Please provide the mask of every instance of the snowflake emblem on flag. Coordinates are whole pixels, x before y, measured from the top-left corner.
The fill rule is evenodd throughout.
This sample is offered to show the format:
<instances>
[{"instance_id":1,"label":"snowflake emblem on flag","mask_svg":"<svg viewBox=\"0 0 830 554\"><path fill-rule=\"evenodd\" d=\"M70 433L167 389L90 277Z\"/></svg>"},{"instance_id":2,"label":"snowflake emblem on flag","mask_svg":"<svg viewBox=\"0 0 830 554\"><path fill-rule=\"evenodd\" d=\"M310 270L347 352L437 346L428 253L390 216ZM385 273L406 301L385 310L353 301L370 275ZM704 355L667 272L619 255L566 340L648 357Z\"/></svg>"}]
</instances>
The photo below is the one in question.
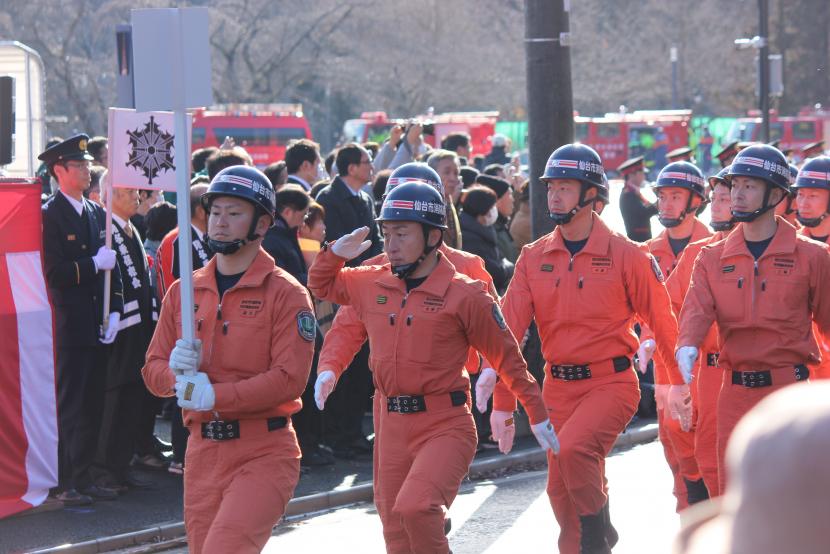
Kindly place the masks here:
<instances>
[{"instance_id":1,"label":"snowflake emblem on flag","mask_svg":"<svg viewBox=\"0 0 830 554\"><path fill-rule=\"evenodd\" d=\"M150 116L149 122L144 125L143 129L137 129L133 131L127 131L131 148L126 166L134 168L141 171L151 184L161 170L175 170L174 161L172 153L173 149L174 136L167 132L163 132L155 121L154 116Z\"/></svg>"}]
</instances>

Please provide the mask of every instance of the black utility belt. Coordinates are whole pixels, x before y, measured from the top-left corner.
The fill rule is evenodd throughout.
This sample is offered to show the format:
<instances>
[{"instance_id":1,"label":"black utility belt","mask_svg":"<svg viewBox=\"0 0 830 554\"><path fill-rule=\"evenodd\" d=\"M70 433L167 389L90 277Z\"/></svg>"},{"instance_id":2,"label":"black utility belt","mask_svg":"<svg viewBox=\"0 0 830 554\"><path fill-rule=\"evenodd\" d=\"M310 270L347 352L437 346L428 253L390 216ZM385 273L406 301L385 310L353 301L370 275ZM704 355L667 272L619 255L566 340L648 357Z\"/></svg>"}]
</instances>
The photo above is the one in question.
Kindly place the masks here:
<instances>
[{"instance_id":1,"label":"black utility belt","mask_svg":"<svg viewBox=\"0 0 830 554\"><path fill-rule=\"evenodd\" d=\"M595 364L573 365L550 365L550 373L553 378L567 381L574 380L582 380L622 372L628 370L631 365L631 360L626 357L617 357L608 361ZM594 367L594 371L592 373L592 367Z\"/></svg>"},{"instance_id":2,"label":"black utility belt","mask_svg":"<svg viewBox=\"0 0 830 554\"><path fill-rule=\"evenodd\" d=\"M454 407L463 405L467 403L467 395L466 391L453 391L446 394L434 395L415 395L387 397L387 411L405 414L423 412L427 411L427 403L433 405L433 409L440 409L448 407Z\"/></svg>"},{"instance_id":3,"label":"black utility belt","mask_svg":"<svg viewBox=\"0 0 830 554\"><path fill-rule=\"evenodd\" d=\"M753 388L768 387L773 385L772 371L768 370L760 371L732 371L732 385L740 385L749 388ZM781 379L781 384L785 384L795 382L807 380L809 377L809 369L804 365L796 365L794 368L793 378L780 374L776 380Z\"/></svg>"},{"instance_id":4,"label":"black utility belt","mask_svg":"<svg viewBox=\"0 0 830 554\"><path fill-rule=\"evenodd\" d=\"M201 423L201 437L213 441L222 441L233 440L241 438L241 434L240 430L241 424L240 420L215 420ZM286 427L288 423L288 417L273 417L265 420L265 427L263 431L271 432ZM252 422L246 422L246 426L250 426Z\"/></svg>"}]
</instances>

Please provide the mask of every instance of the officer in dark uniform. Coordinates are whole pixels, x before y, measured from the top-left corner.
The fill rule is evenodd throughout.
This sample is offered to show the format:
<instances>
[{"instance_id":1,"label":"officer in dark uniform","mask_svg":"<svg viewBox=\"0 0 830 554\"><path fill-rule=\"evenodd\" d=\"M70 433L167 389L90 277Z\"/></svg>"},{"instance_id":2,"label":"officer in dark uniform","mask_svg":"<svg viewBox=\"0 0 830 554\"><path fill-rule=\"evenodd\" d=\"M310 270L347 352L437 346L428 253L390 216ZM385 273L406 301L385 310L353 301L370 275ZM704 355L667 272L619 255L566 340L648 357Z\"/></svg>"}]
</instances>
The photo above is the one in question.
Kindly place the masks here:
<instances>
[{"instance_id":1,"label":"officer in dark uniform","mask_svg":"<svg viewBox=\"0 0 830 554\"><path fill-rule=\"evenodd\" d=\"M686 161L691 163L695 163L692 149L687 146L682 146L684 147L677 148L669 152L666 156L669 163L672 163L682 161Z\"/></svg>"},{"instance_id":2,"label":"officer in dark uniform","mask_svg":"<svg viewBox=\"0 0 830 554\"><path fill-rule=\"evenodd\" d=\"M616 169L624 178L624 187L620 197L620 209L628 238L637 242L644 242L652 238L650 218L658 213L657 203L650 203L642 196L641 189L645 182L645 172L644 159L641 155L627 160Z\"/></svg>"},{"instance_id":3,"label":"officer in dark uniform","mask_svg":"<svg viewBox=\"0 0 830 554\"><path fill-rule=\"evenodd\" d=\"M738 141L733 141L723 147L716 155L722 167L726 167L730 165L738 152Z\"/></svg>"},{"instance_id":4,"label":"officer in dark uniform","mask_svg":"<svg viewBox=\"0 0 830 554\"><path fill-rule=\"evenodd\" d=\"M42 207L44 243L44 264L50 296L55 312L55 324L59 433L59 500L72 505L87 504L96 499L113 499L118 496L114 491L94 486L89 472L95 453L100 424L105 379L102 344L112 343L118 330L123 306L121 274L116 265L116 253L105 245L105 212L101 207L84 198L82 193L89 186L91 157L86 149L88 136L82 134L70 138L46 150L39 156L60 188ZM104 326L103 316L104 273L112 269L110 313Z\"/></svg>"}]
</instances>

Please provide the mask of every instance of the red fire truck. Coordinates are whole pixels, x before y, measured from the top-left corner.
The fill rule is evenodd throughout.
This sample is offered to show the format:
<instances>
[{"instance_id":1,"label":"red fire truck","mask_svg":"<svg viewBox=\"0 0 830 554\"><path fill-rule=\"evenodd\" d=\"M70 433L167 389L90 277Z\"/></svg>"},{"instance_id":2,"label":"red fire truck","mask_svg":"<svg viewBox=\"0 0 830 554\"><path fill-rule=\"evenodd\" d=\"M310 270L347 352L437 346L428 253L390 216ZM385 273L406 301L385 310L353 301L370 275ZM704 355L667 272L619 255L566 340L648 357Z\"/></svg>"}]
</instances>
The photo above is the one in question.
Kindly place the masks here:
<instances>
[{"instance_id":1,"label":"red fire truck","mask_svg":"<svg viewBox=\"0 0 830 554\"><path fill-rule=\"evenodd\" d=\"M586 117L575 115L575 140L592 146L600 155L607 171L611 172L628 158L643 155L648 168L658 171L667 163L665 156L669 151L689 144L689 130L692 114L691 110L643 110L626 113L610 113L600 117Z\"/></svg>"},{"instance_id":2,"label":"red fire truck","mask_svg":"<svg viewBox=\"0 0 830 554\"><path fill-rule=\"evenodd\" d=\"M252 157L256 166L263 167L283 159L287 144L292 140L312 137L311 131L300 104L227 104L196 110L193 115L192 150L210 146L220 146L227 136L233 138L236 144L245 148Z\"/></svg>"},{"instance_id":3,"label":"red fire truck","mask_svg":"<svg viewBox=\"0 0 830 554\"><path fill-rule=\"evenodd\" d=\"M822 140L830 140L830 110L818 106L811 108L807 108L800 110L797 116L779 116L775 111L771 111L770 124L770 141L778 140L780 149L793 149L792 156L797 163L801 158L801 148L811 143ZM759 141L761 136L762 120L758 111L754 110L749 112L749 117L739 118L732 126L727 136L727 142L736 140L741 141Z\"/></svg>"},{"instance_id":4,"label":"red fire truck","mask_svg":"<svg viewBox=\"0 0 830 554\"><path fill-rule=\"evenodd\" d=\"M449 134L455 132L465 132L471 136L472 149L474 153L488 153L491 148L489 139L496 133L495 128L499 115L498 111L487 111L483 112L451 112L418 116L416 119L425 123L433 123L435 128L434 135L425 135L425 141L433 147L440 146L441 140ZM382 142L388 138L390 129L395 125L406 124L407 119L390 119L385 112L363 112L359 118L345 121L343 128L343 139L347 142L351 141L362 142L371 141Z\"/></svg>"}]
</instances>

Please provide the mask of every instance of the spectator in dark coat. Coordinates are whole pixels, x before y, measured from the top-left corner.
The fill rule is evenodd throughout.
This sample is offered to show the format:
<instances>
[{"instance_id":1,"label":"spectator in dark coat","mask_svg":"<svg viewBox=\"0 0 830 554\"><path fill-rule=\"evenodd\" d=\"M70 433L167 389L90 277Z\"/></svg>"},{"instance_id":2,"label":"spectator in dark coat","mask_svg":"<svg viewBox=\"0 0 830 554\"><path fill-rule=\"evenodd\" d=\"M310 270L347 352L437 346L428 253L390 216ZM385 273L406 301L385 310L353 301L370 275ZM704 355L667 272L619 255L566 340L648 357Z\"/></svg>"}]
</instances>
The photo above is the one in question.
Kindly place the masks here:
<instances>
[{"instance_id":1,"label":"spectator in dark coat","mask_svg":"<svg viewBox=\"0 0 830 554\"><path fill-rule=\"evenodd\" d=\"M497 198L496 208L498 213L496 222L494 225L497 237L497 244L502 255L511 262L515 264L518 257L518 250L510 233L509 226L510 218L513 214L514 204L512 190L508 181L500 178L488 175L480 175L476 182L489 188L496 194Z\"/></svg>"},{"instance_id":2,"label":"spectator in dark coat","mask_svg":"<svg viewBox=\"0 0 830 554\"><path fill-rule=\"evenodd\" d=\"M498 216L496 205L498 196L490 189L481 185L475 185L464 192L461 199L462 209L460 220L462 233L465 238L463 247L465 251L478 255L484 260L486 269L493 278L498 294L504 294L514 269L513 263L503 257L498 247L496 231L493 226ZM468 243L467 232L470 238Z\"/></svg>"},{"instance_id":3,"label":"spectator in dark coat","mask_svg":"<svg viewBox=\"0 0 830 554\"><path fill-rule=\"evenodd\" d=\"M302 284L306 286L307 278L307 269L298 239L298 229L303 222L311 201L310 197L300 185L292 184L286 184L275 193L276 216L274 224L268 231L263 239L262 246L274 259L277 266L287 271Z\"/></svg>"}]
</instances>

